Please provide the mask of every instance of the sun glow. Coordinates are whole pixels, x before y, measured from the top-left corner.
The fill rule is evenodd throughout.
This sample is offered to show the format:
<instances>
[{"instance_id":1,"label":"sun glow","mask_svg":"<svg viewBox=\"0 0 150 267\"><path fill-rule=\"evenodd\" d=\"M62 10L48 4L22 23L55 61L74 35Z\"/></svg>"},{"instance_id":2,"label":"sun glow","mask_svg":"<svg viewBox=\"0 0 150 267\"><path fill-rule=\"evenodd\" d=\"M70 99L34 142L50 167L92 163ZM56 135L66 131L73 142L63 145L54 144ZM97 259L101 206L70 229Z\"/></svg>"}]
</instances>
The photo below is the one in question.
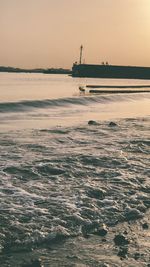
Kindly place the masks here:
<instances>
[{"instance_id":1,"label":"sun glow","mask_svg":"<svg viewBox=\"0 0 150 267\"><path fill-rule=\"evenodd\" d=\"M78 60L79 47L82 43L84 47L84 57L86 63L99 63L103 61L107 61L111 64L137 65L150 66L150 55L149 51L150 43L150 0L109 0L105 1L95 0L69 0L54 0L36 0L24 1L12 0L0 1L0 34L1 46L0 53L1 65L21 67L65 67L70 68L73 62Z\"/></svg>"}]
</instances>

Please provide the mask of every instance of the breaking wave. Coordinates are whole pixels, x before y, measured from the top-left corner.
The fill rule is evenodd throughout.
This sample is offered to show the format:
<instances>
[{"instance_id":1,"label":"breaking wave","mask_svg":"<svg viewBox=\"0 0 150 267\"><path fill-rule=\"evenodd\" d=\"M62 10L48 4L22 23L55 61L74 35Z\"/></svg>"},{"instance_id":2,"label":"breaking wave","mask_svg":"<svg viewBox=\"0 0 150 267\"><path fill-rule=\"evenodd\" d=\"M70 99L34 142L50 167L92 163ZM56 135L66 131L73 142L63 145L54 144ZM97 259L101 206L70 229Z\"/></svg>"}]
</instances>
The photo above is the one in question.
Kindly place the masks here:
<instances>
[{"instance_id":1,"label":"breaking wave","mask_svg":"<svg viewBox=\"0 0 150 267\"><path fill-rule=\"evenodd\" d=\"M148 93L141 93L143 94L131 95L119 95L121 94L113 95L112 94L108 95L102 94L104 95L88 96L80 96L64 98L53 99L35 100L26 100L15 102L1 102L0 105L0 111L1 113L14 112L25 112L29 111L33 109L58 108L56 107L66 107L72 105L89 105L91 104L112 102L121 101L132 100L144 97L148 98L149 97Z\"/></svg>"}]
</instances>

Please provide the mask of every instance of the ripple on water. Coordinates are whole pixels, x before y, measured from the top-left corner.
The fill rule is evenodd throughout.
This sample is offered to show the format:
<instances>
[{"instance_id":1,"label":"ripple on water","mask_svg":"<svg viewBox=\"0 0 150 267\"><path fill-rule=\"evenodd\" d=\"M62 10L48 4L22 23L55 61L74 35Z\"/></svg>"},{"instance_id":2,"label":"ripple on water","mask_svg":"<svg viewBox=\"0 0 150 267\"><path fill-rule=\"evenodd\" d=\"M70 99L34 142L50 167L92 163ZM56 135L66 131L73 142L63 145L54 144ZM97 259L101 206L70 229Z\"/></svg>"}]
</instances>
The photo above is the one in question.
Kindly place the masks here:
<instances>
[{"instance_id":1,"label":"ripple on water","mask_svg":"<svg viewBox=\"0 0 150 267\"><path fill-rule=\"evenodd\" d=\"M0 200L2 200L0 206L0 225L1 229L0 242L1 250L4 252L13 250L17 251L31 249L40 246L47 246L53 242L78 235L83 235L81 230L83 225L90 225L91 228L96 221L110 225L123 221L141 218L150 206L149 195L150 191L149 180L149 161L148 157L149 145L147 126L147 121L139 121L143 127L137 127L138 120L134 119L134 125L131 120L120 120L118 123L119 127L114 130L108 126L108 122L101 123L95 127L86 125L82 127L75 128L47 129L37 131L14 132L7 135L7 141L4 135L1 142L1 153L0 161L2 168L0 175ZM144 132L144 126L146 122L146 129ZM18 159L15 157L18 152Z\"/></svg>"}]
</instances>

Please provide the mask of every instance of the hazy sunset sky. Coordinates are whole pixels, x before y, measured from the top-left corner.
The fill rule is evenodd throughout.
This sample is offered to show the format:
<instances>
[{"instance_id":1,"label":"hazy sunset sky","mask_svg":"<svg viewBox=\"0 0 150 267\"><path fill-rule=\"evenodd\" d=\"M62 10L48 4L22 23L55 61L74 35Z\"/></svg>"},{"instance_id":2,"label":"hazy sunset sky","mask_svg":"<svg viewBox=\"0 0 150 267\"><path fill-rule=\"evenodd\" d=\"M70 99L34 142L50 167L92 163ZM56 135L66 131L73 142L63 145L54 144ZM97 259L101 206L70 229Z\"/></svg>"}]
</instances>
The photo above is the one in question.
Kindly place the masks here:
<instances>
[{"instance_id":1,"label":"hazy sunset sky","mask_svg":"<svg viewBox=\"0 0 150 267\"><path fill-rule=\"evenodd\" d=\"M107 60L111 64L122 65L133 65L150 66L150 0L0 0L0 66L10 66L30 68L43 67L62 67L71 68L73 62L79 60L79 50L81 43L84 47L83 54L83 60L87 63L100 63Z\"/></svg>"}]
</instances>

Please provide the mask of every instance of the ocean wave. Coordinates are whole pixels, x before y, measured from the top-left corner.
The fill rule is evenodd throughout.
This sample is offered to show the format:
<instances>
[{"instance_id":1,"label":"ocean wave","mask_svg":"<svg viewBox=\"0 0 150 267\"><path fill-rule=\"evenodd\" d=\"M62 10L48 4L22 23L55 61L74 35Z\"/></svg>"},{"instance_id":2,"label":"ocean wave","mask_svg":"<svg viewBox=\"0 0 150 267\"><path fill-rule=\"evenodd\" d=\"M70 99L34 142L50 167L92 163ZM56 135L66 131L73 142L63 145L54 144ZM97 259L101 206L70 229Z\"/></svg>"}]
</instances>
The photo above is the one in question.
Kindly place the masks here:
<instances>
[{"instance_id":1,"label":"ocean wave","mask_svg":"<svg viewBox=\"0 0 150 267\"><path fill-rule=\"evenodd\" d=\"M131 100L135 99L135 95L133 96L125 95L123 96L118 94L116 95L108 95L102 94L104 95L88 96L82 96L63 98L54 99L34 100L23 100L16 102L1 102L0 105L0 113L15 112L25 112L29 111L33 109L42 109L49 108L66 107L72 105L88 105L96 103L103 103L120 101ZM136 95L136 99L143 97L140 95ZM142 94L144 98L149 96L146 94Z\"/></svg>"}]
</instances>

